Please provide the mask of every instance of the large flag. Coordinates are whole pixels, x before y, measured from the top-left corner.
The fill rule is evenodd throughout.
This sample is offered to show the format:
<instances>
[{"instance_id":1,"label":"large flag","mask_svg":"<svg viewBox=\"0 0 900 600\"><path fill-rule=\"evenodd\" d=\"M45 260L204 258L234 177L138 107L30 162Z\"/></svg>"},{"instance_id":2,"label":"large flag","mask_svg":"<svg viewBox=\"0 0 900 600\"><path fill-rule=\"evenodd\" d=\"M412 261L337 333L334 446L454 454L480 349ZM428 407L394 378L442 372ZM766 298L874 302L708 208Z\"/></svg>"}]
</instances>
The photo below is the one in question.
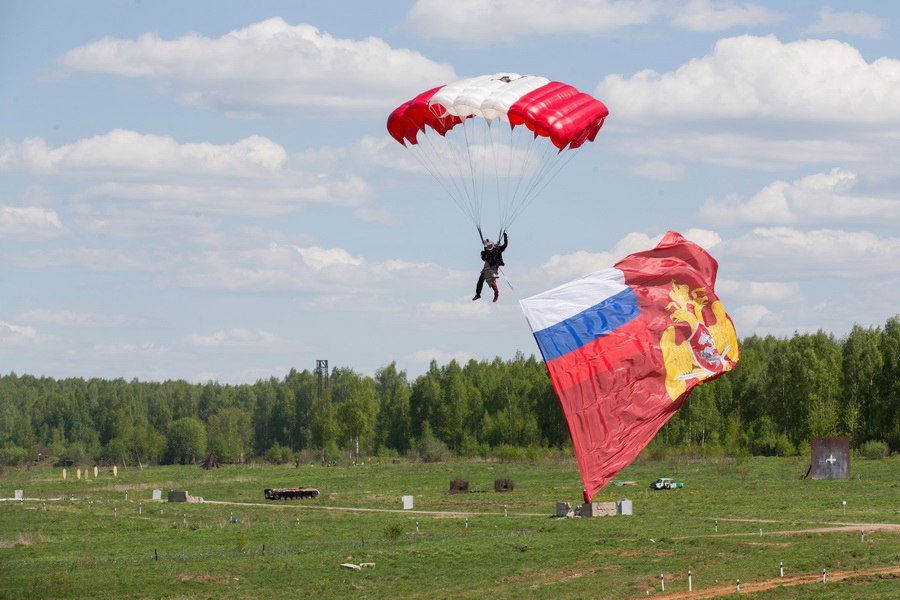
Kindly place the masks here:
<instances>
[{"instance_id":1,"label":"large flag","mask_svg":"<svg viewBox=\"0 0 900 600\"><path fill-rule=\"evenodd\" d=\"M732 369L740 357L734 326L714 292L717 263L708 253L676 232L668 232L656 248L627 256L614 266L520 301L522 307L544 359L567 422L584 486L585 503L635 458L688 397L693 388Z\"/></svg>"}]
</instances>

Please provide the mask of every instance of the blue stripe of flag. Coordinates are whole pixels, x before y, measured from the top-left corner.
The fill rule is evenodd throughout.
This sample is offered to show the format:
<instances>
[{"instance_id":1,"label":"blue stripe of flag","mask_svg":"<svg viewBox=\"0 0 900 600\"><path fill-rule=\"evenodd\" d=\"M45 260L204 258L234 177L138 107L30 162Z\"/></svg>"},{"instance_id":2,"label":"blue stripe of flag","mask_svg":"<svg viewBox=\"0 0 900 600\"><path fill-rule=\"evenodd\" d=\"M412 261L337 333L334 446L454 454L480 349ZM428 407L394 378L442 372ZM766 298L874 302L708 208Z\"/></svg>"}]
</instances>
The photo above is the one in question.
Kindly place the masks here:
<instances>
[{"instance_id":1,"label":"blue stripe of flag","mask_svg":"<svg viewBox=\"0 0 900 600\"><path fill-rule=\"evenodd\" d=\"M583 311L554 325L534 333L537 342L544 358L547 362L569 353L593 341L599 337L606 335L637 317L640 313L635 292L629 287L622 291Z\"/></svg>"}]
</instances>

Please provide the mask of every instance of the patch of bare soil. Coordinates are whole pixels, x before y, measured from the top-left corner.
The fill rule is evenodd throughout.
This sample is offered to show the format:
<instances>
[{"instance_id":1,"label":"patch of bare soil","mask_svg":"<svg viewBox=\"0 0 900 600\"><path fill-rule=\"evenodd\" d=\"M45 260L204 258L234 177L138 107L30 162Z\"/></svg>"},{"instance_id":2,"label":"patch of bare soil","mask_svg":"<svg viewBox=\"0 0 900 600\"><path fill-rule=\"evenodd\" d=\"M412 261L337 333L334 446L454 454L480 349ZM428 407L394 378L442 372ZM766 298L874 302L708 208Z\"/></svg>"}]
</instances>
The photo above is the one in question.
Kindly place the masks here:
<instances>
[{"instance_id":1,"label":"patch of bare soil","mask_svg":"<svg viewBox=\"0 0 900 600\"><path fill-rule=\"evenodd\" d=\"M580 561L573 564L537 572L532 571L528 573L505 577L498 579L497 582L501 584L506 584L531 580L535 580L530 587L534 588L545 585L582 577L604 569L609 569L609 566L597 565L588 565L586 561Z\"/></svg>"},{"instance_id":2,"label":"patch of bare soil","mask_svg":"<svg viewBox=\"0 0 900 600\"><path fill-rule=\"evenodd\" d=\"M208 574L200 575L184 574L179 577L179 581L183 583L204 583L227 582L232 578L228 576L214 575Z\"/></svg>"},{"instance_id":3,"label":"patch of bare soil","mask_svg":"<svg viewBox=\"0 0 900 600\"><path fill-rule=\"evenodd\" d=\"M853 571L842 571L826 572L826 579L823 584L821 573L777 578L760 581L741 582L740 587L741 594L746 594L764 591L778 587L787 587L801 585L826 585L852 578L872 576L883 576L900 577L900 565L881 568ZM736 585L726 585L685 592L665 594L666 600L685 599L705 599L731 595L736 592Z\"/></svg>"}]
</instances>

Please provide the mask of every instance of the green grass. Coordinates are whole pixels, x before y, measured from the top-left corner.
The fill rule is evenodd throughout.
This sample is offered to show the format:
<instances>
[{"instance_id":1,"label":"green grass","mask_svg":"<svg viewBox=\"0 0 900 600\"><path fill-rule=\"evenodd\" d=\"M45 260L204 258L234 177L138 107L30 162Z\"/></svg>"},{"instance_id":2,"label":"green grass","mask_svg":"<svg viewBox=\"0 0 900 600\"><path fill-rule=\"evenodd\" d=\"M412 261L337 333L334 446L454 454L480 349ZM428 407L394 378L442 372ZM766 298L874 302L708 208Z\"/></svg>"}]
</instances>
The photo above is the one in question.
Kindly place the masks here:
<instances>
[{"instance_id":1,"label":"green grass","mask_svg":"<svg viewBox=\"0 0 900 600\"><path fill-rule=\"evenodd\" d=\"M45 501L0 502L0 598L262 598L274 596L336 598L637 598L660 594L660 573L665 575L667 594L687 591L687 571L692 570L693 590L773 579L782 560L786 576L895 567L892 575L863 575L841 582L775 588L754 598L900 598L900 532L867 530L863 542L858 529L803 533L808 529L855 523L900 523L900 459L855 460L849 480L813 481L800 479L808 464L798 459L754 458L743 460L642 462L623 470L618 479L639 481L640 486L608 486L594 500L632 499L635 516L586 519L553 519L557 501L580 502L581 484L574 462L500 463L465 461L440 464L372 463L357 467L229 466L207 472L197 467L120 468L117 479L107 470L88 482L60 479L60 469L7 470L0 479L0 496L11 497L15 489ZM262 499L264 487L314 486L323 492L314 500L272 502ZM261 505L150 503L153 488L184 490L204 499ZM685 483L684 489L655 492L645 489L658 476L672 476ZM485 493L449 494L449 483L458 476ZM510 493L493 493L494 479L512 478L516 489ZM340 567L342 563L375 563L375 568L352 571ZM402 495L414 495L415 511L400 511Z\"/></svg>"}]
</instances>

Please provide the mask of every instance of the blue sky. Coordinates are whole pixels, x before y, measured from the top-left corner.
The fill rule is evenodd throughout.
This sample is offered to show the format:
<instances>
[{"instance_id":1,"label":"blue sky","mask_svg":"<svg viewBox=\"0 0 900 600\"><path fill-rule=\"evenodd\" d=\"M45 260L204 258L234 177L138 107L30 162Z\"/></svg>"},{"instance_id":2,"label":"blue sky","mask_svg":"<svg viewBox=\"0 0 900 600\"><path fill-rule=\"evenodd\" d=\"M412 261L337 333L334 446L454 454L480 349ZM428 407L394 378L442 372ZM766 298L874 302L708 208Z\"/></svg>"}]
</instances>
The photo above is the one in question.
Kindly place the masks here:
<instances>
[{"instance_id":1,"label":"blue sky","mask_svg":"<svg viewBox=\"0 0 900 600\"><path fill-rule=\"evenodd\" d=\"M823 330L844 336L854 324L879 326L900 310L900 10L895 2L812 2L517 0L276 2L200 1L0 1L0 373L241 383L315 367L317 358L370 374L393 361L413 377L437 363L538 353L516 300L613 263L624 255L653 246L668 229L678 231L707 248L720 264L717 290L741 337ZM510 71L567 82L605 102L611 113L596 141L581 150L512 227L500 303L470 301L481 264L477 234L459 209L384 128L390 110L423 90L461 78Z\"/></svg>"}]
</instances>

